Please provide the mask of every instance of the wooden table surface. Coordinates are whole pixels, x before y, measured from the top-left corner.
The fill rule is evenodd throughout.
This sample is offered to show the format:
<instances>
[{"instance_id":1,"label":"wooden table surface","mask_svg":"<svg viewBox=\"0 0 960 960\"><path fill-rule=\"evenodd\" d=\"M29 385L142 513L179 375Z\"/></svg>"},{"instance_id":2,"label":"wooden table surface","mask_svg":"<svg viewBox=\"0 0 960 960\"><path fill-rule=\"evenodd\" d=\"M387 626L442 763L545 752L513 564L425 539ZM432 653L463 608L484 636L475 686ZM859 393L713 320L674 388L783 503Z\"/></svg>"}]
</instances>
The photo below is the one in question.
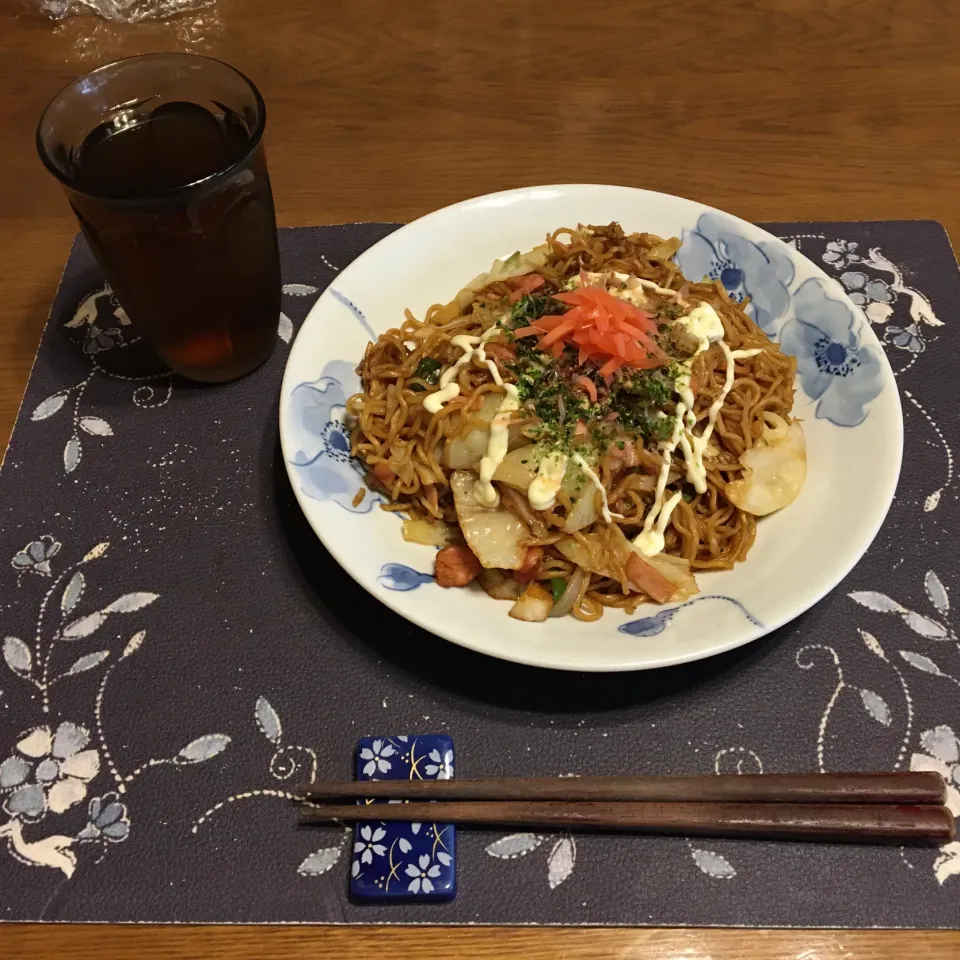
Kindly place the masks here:
<instances>
[{"instance_id":1,"label":"wooden table surface","mask_svg":"<svg viewBox=\"0 0 960 960\"><path fill-rule=\"evenodd\" d=\"M960 97L960 19L949 0L595 0L591 3L453 0L318 2L314 0L220 0L219 8L175 23L120 27L85 18L54 24L28 12L39 0L6 0L0 11L0 121L3 163L0 184L0 432L8 436L75 226L64 199L34 155L33 126L47 99L72 76L118 56L163 49L191 49L230 61L256 80L268 104L268 148L279 221L286 226L362 220L407 220L458 199L521 185L564 182L619 183L692 197L752 220L935 218L960 237ZM864 931L578 930L65 927L0 926L0 957L127 958L334 958L358 956L470 958L754 958L943 958L960 956L960 934Z\"/></svg>"}]
</instances>

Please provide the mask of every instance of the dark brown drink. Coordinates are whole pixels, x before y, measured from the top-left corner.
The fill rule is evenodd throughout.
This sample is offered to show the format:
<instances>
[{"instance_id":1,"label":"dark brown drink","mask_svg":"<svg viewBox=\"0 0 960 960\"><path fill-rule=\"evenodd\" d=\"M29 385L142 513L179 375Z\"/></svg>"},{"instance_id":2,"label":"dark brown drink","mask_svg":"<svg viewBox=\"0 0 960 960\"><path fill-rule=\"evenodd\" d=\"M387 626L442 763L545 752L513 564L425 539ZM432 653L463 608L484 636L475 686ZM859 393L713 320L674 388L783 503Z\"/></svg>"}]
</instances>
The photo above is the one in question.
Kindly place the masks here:
<instances>
[{"instance_id":1,"label":"dark brown drink","mask_svg":"<svg viewBox=\"0 0 960 960\"><path fill-rule=\"evenodd\" d=\"M225 64L186 55L163 55L123 61L91 74L129 74L105 101L114 105L87 112L96 122L79 123L57 106L66 96L76 114L84 77L61 94L44 115L38 135L44 160L62 181L85 236L132 325L174 370L197 381L225 381L244 375L264 361L274 346L280 309L280 277L274 209L262 144L263 104L252 85Z\"/></svg>"}]
</instances>

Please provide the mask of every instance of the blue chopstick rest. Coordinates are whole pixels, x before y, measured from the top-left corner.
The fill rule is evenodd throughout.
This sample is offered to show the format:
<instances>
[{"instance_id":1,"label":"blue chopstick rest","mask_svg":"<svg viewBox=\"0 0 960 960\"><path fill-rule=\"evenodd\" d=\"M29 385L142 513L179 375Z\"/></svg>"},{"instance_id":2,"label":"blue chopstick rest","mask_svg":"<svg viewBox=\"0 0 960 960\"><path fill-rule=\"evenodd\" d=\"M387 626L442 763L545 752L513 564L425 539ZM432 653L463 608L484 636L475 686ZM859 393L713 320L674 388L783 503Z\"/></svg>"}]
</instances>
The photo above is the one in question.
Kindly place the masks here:
<instances>
[{"instance_id":1,"label":"blue chopstick rest","mask_svg":"<svg viewBox=\"0 0 960 960\"><path fill-rule=\"evenodd\" d=\"M374 902L433 902L454 900L456 893L455 825L443 823L384 822L356 823L350 877L350 894L355 899ZM356 748L355 775L356 780L432 780L452 778L454 773L454 745L450 736L440 734L362 738Z\"/></svg>"}]
</instances>

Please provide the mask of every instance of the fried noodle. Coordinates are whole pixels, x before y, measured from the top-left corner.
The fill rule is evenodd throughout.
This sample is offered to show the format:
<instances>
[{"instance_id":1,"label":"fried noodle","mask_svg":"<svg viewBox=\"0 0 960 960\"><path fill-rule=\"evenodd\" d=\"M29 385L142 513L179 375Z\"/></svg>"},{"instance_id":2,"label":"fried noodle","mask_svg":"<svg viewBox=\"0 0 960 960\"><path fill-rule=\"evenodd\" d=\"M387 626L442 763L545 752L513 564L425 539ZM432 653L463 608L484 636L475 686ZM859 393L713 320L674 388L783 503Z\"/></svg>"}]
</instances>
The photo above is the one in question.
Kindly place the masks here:
<instances>
[{"instance_id":1,"label":"fried noodle","mask_svg":"<svg viewBox=\"0 0 960 960\"><path fill-rule=\"evenodd\" d=\"M627 234L616 224L600 227L559 229L547 238L546 260L535 272L544 279L537 295L557 292L581 272L629 274L648 282L651 297L689 308L708 303L722 320L725 344L733 351L761 349L756 356L736 359L733 384L722 404L704 459L707 492L682 497L665 531L664 553L687 560L692 570L727 570L746 557L756 537L757 518L734 505L724 493L727 483L744 475L739 457L765 435L791 424L796 363L766 337L745 311L749 301L735 302L720 282L690 282L671 259L677 244L647 233ZM403 323L368 345L358 369L363 389L348 400L347 411L353 422L351 451L369 469L369 482L389 495L384 508L419 518L458 523L449 479L453 471L441 463L444 443L489 424L477 416L486 393L503 394L487 366L475 358L458 371L459 394L433 415L422 404L437 382L418 373L426 359L446 370L464 354L451 338L461 334L480 336L496 324L515 286L499 280L449 304L431 306L421 321L407 311ZM602 457L598 470L619 530L613 530L602 518L571 536L587 551L593 568L605 568L610 575L588 574L571 612L578 620L596 621L608 605L631 612L648 597L631 587L613 537L636 536L654 499L655 480L663 462L655 442L638 446L628 467L609 456ZM570 578L576 566L556 548L572 504L561 490L554 507L541 513L532 509L523 494L499 484L504 506L525 520L531 532L527 546L542 546L544 555L537 579ZM728 365L720 343L714 343L693 360L692 377L698 433L723 388ZM510 356L511 338L502 330L486 343L505 383L516 383L518 377L503 360ZM685 469L678 449L672 483L683 480Z\"/></svg>"}]
</instances>

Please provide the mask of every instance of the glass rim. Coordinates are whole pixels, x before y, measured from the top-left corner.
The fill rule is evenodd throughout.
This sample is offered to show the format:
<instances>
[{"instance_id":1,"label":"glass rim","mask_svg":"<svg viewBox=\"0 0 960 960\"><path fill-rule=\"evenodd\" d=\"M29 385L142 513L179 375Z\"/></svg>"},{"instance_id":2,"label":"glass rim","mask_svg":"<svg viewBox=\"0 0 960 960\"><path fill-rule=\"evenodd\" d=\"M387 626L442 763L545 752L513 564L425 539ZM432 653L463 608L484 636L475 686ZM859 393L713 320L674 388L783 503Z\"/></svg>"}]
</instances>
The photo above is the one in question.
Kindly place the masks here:
<instances>
[{"instance_id":1,"label":"glass rim","mask_svg":"<svg viewBox=\"0 0 960 960\"><path fill-rule=\"evenodd\" d=\"M233 172L244 165L261 143L266 124L266 104L256 84L244 73L230 64L216 58L197 54L178 52L162 52L129 56L112 61L74 78L62 87L50 100L42 111L36 127L35 142L40 160L51 174L66 187L75 192L92 198L121 203L153 202L163 200L209 186L229 177ZM91 192L80 187L54 163L43 140L42 129L47 116L64 94L83 80L135 61L158 60L165 59L203 61L225 68L239 77L253 93L258 112L257 124L249 135L249 142L246 150L226 166L203 177L145 197L117 197Z\"/></svg>"}]
</instances>

